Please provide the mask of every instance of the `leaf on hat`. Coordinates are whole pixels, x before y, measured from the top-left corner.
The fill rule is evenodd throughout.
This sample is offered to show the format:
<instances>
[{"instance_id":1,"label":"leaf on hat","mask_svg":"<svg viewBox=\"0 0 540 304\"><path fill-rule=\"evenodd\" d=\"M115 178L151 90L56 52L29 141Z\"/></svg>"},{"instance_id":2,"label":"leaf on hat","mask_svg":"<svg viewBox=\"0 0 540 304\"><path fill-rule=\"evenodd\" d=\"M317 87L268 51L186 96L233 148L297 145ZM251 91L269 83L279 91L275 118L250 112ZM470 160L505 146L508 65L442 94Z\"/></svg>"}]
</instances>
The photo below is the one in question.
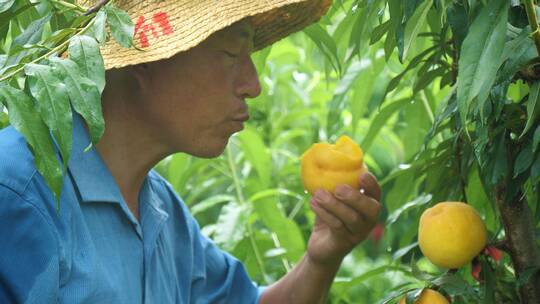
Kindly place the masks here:
<instances>
[{"instance_id":1,"label":"leaf on hat","mask_svg":"<svg viewBox=\"0 0 540 304\"><path fill-rule=\"evenodd\" d=\"M111 32L116 41L122 46L128 48L132 46L132 41L134 33L134 24L129 16L126 12L111 5L106 5L104 9L107 15L107 24L110 26Z\"/></svg>"}]
</instances>

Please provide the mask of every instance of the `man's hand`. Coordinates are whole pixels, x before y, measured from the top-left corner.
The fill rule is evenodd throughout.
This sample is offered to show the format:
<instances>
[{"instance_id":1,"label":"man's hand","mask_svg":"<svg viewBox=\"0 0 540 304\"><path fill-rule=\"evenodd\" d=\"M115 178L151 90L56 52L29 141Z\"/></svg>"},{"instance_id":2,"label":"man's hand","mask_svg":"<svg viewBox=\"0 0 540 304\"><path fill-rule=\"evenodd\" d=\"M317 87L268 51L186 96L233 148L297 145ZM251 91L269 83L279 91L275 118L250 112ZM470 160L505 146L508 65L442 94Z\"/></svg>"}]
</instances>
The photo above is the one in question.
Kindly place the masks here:
<instances>
[{"instance_id":1,"label":"man's hand","mask_svg":"<svg viewBox=\"0 0 540 304\"><path fill-rule=\"evenodd\" d=\"M316 191L311 200L311 208L316 214L315 224L308 245L307 256L312 263L331 266L340 264L343 258L358 244L366 238L376 223L381 207L379 202L381 194L380 187L375 177L370 173L363 173L360 177L361 190L356 190L346 185L340 185L336 188L335 195L321 189Z\"/></svg>"},{"instance_id":2,"label":"man's hand","mask_svg":"<svg viewBox=\"0 0 540 304\"><path fill-rule=\"evenodd\" d=\"M329 288L338 270L344 256L350 252L358 243L365 239L375 224L380 211L380 188L374 176L369 173L364 173L359 177L362 190L355 190L348 186L341 185L337 187L335 196L323 190L316 191L311 201L311 207L317 215L313 231L309 240L307 253L291 272L272 285L267 288L261 297L260 304L287 303L301 304L326 303Z\"/></svg>"}]
</instances>

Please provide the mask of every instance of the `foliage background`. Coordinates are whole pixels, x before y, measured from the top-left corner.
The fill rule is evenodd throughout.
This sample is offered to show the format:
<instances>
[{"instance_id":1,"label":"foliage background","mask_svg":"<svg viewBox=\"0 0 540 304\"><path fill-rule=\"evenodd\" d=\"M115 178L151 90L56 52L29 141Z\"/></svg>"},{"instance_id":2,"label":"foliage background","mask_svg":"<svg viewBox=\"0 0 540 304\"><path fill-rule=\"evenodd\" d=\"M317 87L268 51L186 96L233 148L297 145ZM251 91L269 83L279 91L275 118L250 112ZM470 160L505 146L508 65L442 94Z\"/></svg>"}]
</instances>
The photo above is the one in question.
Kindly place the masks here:
<instances>
[{"instance_id":1,"label":"foliage background","mask_svg":"<svg viewBox=\"0 0 540 304\"><path fill-rule=\"evenodd\" d=\"M261 96L249 102L251 118L244 131L234 136L223 156L216 159L199 159L183 154L172 155L155 168L167 178L189 206L202 228L219 246L242 260L254 281L267 285L284 275L303 255L314 219L300 181L299 157L313 142L333 140L345 133L358 141L366 153L367 166L378 178L383 189L383 210L377 232L347 257L332 288L331 303L371 303L394 302L407 292L413 297L424 286L434 286L454 299L453 303L519 303L518 289L534 275L535 267L517 276L509 255L505 254L499 262L483 254L474 263L483 267L478 282L471 274L472 265L453 271L437 268L423 257L417 245L418 220L424 209L440 201L453 200L467 201L481 213L487 225L491 243L505 239L505 233L497 203L502 198L525 197L533 219L537 247L540 234L537 190L540 173L540 157L537 152L540 135L538 124L540 85L534 77L526 77L527 69L537 56L524 8L517 1L373 0L338 0L320 23L253 55L263 87ZM49 46L39 40L17 46L12 42L35 21L53 11L55 16L65 16L66 11L85 11L60 1L43 1L50 5L27 15L14 16L9 23L0 22L1 41L4 54L0 54L1 74L5 75L20 66L5 64L16 55L24 63L43 57L42 45L54 54L74 43L65 39L75 32L99 39L104 27L96 27L107 20L117 40L124 42L130 30L111 22L114 8L105 9L93 22L66 17L75 29L61 39L61 22L46 21L49 27L39 38L46 42L57 36L59 40ZM31 96L31 70L11 78L9 85ZM83 75L99 89L100 71ZM81 47L97 47L96 43L81 38ZM0 117L2 126L9 124L5 108ZM501 194L500 185L509 190ZM9 108L5 92L3 102ZM99 134L98 122L94 131Z\"/></svg>"}]
</instances>

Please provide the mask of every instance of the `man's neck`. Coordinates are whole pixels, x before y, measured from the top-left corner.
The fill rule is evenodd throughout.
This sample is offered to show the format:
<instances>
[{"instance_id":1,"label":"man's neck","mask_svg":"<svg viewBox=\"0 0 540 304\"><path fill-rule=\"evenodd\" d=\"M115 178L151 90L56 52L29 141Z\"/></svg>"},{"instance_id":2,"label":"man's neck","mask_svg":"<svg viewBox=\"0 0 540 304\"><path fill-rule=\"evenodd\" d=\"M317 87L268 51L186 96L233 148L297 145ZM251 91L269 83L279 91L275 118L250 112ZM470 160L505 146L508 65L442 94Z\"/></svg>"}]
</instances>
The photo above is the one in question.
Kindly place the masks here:
<instances>
[{"instance_id":1,"label":"man's neck","mask_svg":"<svg viewBox=\"0 0 540 304\"><path fill-rule=\"evenodd\" d=\"M125 201L135 217L139 220L139 214L138 210L139 202L139 193L143 183L149 171L162 159L168 155L166 148L159 145L155 138L150 133L149 129L142 124L141 119L136 118L128 102L118 101L107 102L104 95L103 109L105 121L105 130L104 134L96 146L97 150L113 176L122 194Z\"/></svg>"}]
</instances>

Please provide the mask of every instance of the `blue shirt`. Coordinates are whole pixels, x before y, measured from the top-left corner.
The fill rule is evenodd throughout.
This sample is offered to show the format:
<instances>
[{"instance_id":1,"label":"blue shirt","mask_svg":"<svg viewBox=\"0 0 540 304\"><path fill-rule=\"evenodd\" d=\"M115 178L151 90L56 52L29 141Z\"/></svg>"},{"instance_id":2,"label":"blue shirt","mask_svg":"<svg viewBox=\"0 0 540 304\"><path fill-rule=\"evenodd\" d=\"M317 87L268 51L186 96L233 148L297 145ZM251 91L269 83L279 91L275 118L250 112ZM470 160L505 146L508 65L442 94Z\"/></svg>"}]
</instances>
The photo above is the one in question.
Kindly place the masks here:
<instances>
[{"instance_id":1,"label":"blue shirt","mask_svg":"<svg viewBox=\"0 0 540 304\"><path fill-rule=\"evenodd\" d=\"M90 142L80 117L74 114L73 150L67 174L64 178L60 201L60 213L56 212L56 200L35 167L32 156L23 137L10 126L0 132L0 303L222 303L257 303L262 290L250 281L242 264L233 257L217 248L209 239L202 235L198 225L182 201L167 182L153 171L148 174L139 195L140 223L128 208L110 172L95 149L83 152Z\"/></svg>"}]
</instances>

